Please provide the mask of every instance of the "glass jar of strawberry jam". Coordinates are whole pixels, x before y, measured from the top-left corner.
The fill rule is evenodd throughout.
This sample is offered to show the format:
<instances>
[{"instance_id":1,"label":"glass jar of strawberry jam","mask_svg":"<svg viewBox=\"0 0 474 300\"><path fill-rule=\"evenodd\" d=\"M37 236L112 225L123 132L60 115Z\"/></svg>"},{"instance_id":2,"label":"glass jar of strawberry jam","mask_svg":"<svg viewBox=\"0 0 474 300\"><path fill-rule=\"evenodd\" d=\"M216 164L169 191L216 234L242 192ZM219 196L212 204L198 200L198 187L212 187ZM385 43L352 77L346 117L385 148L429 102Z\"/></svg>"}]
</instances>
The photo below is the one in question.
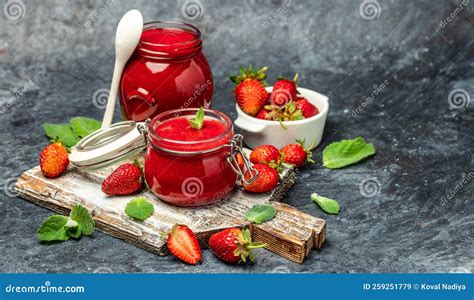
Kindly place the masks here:
<instances>
[{"instance_id":1,"label":"glass jar of strawberry jam","mask_svg":"<svg viewBox=\"0 0 474 300\"><path fill-rule=\"evenodd\" d=\"M206 110L201 129L194 129L188 121L195 116L198 109L185 109L165 112L157 116L148 124L148 143L145 155L145 179L148 186L153 193L161 199L172 204L182 206L197 206L211 203L223 198L233 189L237 176L229 159L232 139L234 134L232 123L228 116L216 111Z\"/></svg>"},{"instance_id":2,"label":"glass jar of strawberry jam","mask_svg":"<svg viewBox=\"0 0 474 300\"><path fill-rule=\"evenodd\" d=\"M218 111L206 109L189 108L164 112L145 122L123 121L99 130L82 139L70 153L69 159L72 164L79 168L99 168L141 152L145 149L143 170L145 182L152 193L162 200L171 204L181 206L198 206L212 203L225 198L233 189L238 178L248 183L253 181L258 174L242 150L243 137L239 134L234 134L232 122L228 116ZM189 122L198 119L197 111L201 112L201 127L197 128ZM243 171L252 169L252 176L246 180L243 177ZM241 156L243 164L237 159L237 155Z\"/></svg>"},{"instance_id":3,"label":"glass jar of strawberry jam","mask_svg":"<svg viewBox=\"0 0 474 300\"><path fill-rule=\"evenodd\" d=\"M207 60L202 51L201 33L196 27L184 23L165 21L158 21L145 24L139 43L134 53L125 66L120 82L120 99L122 115L128 120L141 121L152 118L162 112L173 109L195 107L210 107L213 88L212 72Z\"/></svg>"}]
</instances>

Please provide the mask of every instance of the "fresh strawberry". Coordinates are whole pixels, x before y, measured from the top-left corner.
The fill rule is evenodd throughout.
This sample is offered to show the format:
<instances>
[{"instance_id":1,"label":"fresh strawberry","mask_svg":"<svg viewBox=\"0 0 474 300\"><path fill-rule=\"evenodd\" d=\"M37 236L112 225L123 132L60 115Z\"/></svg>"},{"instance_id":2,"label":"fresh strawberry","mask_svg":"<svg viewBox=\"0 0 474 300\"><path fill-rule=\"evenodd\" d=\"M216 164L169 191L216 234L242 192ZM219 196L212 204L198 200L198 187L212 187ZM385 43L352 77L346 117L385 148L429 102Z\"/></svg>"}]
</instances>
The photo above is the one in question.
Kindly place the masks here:
<instances>
[{"instance_id":1,"label":"fresh strawberry","mask_svg":"<svg viewBox=\"0 0 474 300\"><path fill-rule=\"evenodd\" d=\"M282 78L281 77L277 80L273 86L273 90L271 94L270 99L271 104L275 105L280 106L284 105L297 98L297 87L296 82L299 74L296 74L293 80Z\"/></svg>"},{"instance_id":2,"label":"fresh strawberry","mask_svg":"<svg viewBox=\"0 0 474 300\"><path fill-rule=\"evenodd\" d=\"M271 120L271 118L270 111L265 109L266 108L264 108L260 110L255 117L259 119L266 120Z\"/></svg>"},{"instance_id":3,"label":"fresh strawberry","mask_svg":"<svg viewBox=\"0 0 474 300\"><path fill-rule=\"evenodd\" d=\"M172 227L171 231L168 235L167 242L167 246L170 252L176 257L186 263L194 265L198 263L202 259L202 254L200 246L196 236L190 228L185 225L179 225L177 224Z\"/></svg>"},{"instance_id":4,"label":"fresh strawberry","mask_svg":"<svg viewBox=\"0 0 474 300\"><path fill-rule=\"evenodd\" d=\"M287 145L280 150L281 156L282 154L282 159L283 163L291 164L299 168L303 166L305 162L314 163L314 161L311 156L313 155L310 150L312 147L308 149L304 149L304 141L297 140L298 144L291 144Z\"/></svg>"},{"instance_id":5,"label":"fresh strawberry","mask_svg":"<svg viewBox=\"0 0 474 300\"><path fill-rule=\"evenodd\" d=\"M280 154L277 148L271 145L261 145L254 148L254 149L251 153L249 159L250 157L250 161L254 164L268 164L271 162L278 163L280 159Z\"/></svg>"},{"instance_id":6,"label":"fresh strawberry","mask_svg":"<svg viewBox=\"0 0 474 300\"><path fill-rule=\"evenodd\" d=\"M40 154L39 158L40 162L40 167L42 172L45 177L51 178L55 178L61 175L66 169L69 163L68 153L66 149L62 144L58 143L54 143L45 147Z\"/></svg>"},{"instance_id":7,"label":"fresh strawberry","mask_svg":"<svg viewBox=\"0 0 474 300\"><path fill-rule=\"evenodd\" d=\"M306 99L307 98L302 97L298 97L295 102L296 106L297 109L301 110L304 117L307 118L317 115L319 112L319 111L316 106L315 106Z\"/></svg>"},{"instance_id":8,"label":"fresh strawberry","mask_svg":"<svg viewBox=\"0 0 474 300\"><path fill-rule=\"evenodd\" d=\"M105 194L110 195L124 195L131 194L137 191L141 188L142 184L141 180L142 178L142 173L137 163L128 163L120 166L109 175L102 183L102 190Z\"/></svg>"},{"instance_id":9,"label":"fresh strawberry","mask_svg":"<svg viewBox=\"0 0 474 300\"><path fill-rule=\"evenodd\" d=\"M264 80L266 77L267 66L255 71L251 65L247 70L241 66L240 75L228 77L235 85L234 93L237 102L242 110L249 115L254 116L260 111L267 102L268 98L268 94L264 85Z\"/></svg>"},{"instance_id":10,"label":"fresh strawberry","mask_svg":"<svg viewBox=\"0 0 474 300\"><path fill-rule=\"evenodd\" d=\"M271 167L265 164L256 164L252 166L258 173L257 177L250 184L246 184L243 180L242 185L245 190L250 192L259 193L263 193L268 192L274 189L277 185L279 181L279 175L278 171ZM255 172L251 170L247 170L244 175L244 178L247 182L253 176L255 176Z\"/></svg>"},{"instance_id":11,"label":"fresh strawberry","mask_svg":"<svg viewBox=\"0 0 474 300\"><path fill-rule=\"evenodd\" d=\"M229 263L246 262L248 258L252 262L255 257L252 251L252 249L264 247L267 245L256 242L252 242L250 233L248 229L242 230L238 228L229 228L216 233L211 236L208 243L211 250L217 257L225 262Z\"/></svg>"}]
</instances>

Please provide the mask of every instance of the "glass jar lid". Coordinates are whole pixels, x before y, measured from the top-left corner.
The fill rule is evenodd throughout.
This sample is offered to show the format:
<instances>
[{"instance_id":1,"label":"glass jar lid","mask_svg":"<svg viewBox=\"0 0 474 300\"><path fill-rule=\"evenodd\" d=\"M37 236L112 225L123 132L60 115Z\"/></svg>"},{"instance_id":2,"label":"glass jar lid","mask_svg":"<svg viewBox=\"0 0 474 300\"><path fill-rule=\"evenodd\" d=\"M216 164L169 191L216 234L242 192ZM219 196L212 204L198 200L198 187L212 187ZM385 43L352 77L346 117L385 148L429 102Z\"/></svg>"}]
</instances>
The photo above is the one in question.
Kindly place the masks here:
<instances>
[{"instance_id":1,"label":"glass jar lid","mask_svg":"<svg viewBox=\"0 0 474 300\"><path fill-rule=\"evenodd\" d=\"M141 151L146 147L146 141L142 133L146 125L144 122L125 121L116 123L108 127L98 130L82 139L71 151L69 158L70 162L76 166L82 168L95 168L102 167Z\"/></svg>"}]
</instances>

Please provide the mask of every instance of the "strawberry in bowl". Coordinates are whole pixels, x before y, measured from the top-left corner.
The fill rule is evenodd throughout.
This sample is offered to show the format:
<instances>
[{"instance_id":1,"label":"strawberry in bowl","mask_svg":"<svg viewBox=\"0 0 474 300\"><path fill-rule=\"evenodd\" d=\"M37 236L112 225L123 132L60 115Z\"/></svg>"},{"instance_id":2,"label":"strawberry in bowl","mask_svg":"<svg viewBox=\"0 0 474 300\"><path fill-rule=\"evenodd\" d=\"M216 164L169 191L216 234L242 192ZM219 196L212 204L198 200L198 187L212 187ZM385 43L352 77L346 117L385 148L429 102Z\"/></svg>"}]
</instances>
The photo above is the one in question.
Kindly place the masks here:
<instances>
[{"instance_id":1,"label":"strawberry in bowl","mask_svg":"<svg viewBox=\"0 0 474 300\"><path fill-rule=\"evenodd\" d=\"M272 87L264 87L266 76L267 66L256 70L250 67L241 69L240 75L230 77L231 81L235 83L234 95L236 99L237 118L233 123L241 130L244 137L244 142L252 149L261 144L269 144L279 148L298 140L306 140L305 148L317 146L321 141L329 108L328 97L309 89L299 87L297 83L298 73L293 79L279 78Z\"/></svg>"}]
</instances>

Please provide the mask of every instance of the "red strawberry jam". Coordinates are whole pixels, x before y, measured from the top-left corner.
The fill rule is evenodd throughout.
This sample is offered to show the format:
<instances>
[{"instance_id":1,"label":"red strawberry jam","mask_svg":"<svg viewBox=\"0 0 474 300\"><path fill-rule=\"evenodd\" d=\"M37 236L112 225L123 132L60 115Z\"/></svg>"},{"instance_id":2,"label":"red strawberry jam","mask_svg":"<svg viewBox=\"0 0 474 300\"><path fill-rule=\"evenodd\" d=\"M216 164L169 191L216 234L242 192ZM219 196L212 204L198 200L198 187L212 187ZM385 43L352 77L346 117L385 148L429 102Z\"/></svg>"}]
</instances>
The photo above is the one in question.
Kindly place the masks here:
<instances>
[{"instance_id":1,"label":"red strawberry jam","mask_svg":"<svg viewBox=\"0 0 474 300\"><path fill-rule=\"evenodd\" d=\"M233 189L237 176L228 163L226 158L230 150L228 143L233 134L232 121L225 115L216 111L206 110L204 122L201 129L193 129L188 120L194 117L197 109L186 109L165 112L155 117L149 125L149 141L146 152L145 161L145 179L151 191L162 200L178 206L197 206L211 203L222 199Z\"/></svg>"},{"instance_id":2,"label":"red strawberry jam","mask_svg":"<svg viewBox=\"0 0 474 300\"><path fill-rule=\"evenodd\" d=\"M160 21L145 24L139 43L134 53L125 66L120 83L120 100L122 113L126 119L137 121L143 121L148 118L152 118L160 113L173 109L210 106L213 88L212 73L206 58L202 51L202 45L201 34L197 28L188 24L173 22Z\"/></svg>"}]
</instances>

